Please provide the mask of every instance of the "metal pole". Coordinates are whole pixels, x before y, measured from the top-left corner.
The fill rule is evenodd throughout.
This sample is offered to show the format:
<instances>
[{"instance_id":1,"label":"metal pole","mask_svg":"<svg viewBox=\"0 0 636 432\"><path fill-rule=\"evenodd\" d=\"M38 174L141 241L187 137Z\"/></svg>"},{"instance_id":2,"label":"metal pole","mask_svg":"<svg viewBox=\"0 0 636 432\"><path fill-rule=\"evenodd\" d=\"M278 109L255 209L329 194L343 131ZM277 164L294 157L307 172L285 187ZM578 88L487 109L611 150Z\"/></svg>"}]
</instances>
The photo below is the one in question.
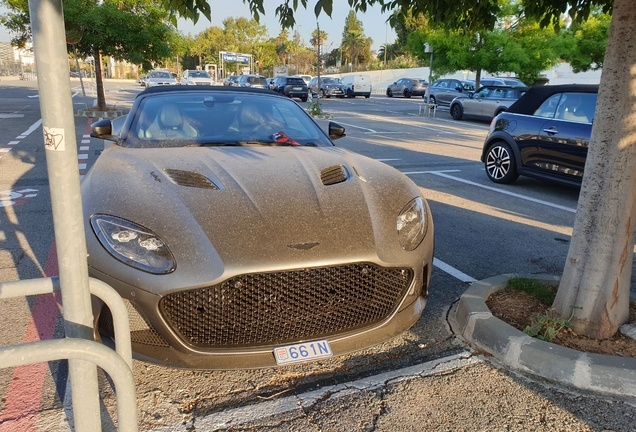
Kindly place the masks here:
<instances>
[{"instance_id":1,"label":"metal pole","mask_svg":"<svg viewBox=\"0 0 636 432\"><path fill-rule=\"evenodd\" d=\"M63 15L61 0L29 0L29 7L36 65L39 73L38 86L53 218L64 313L65 337L93 340L93 320L88 278L87 255L77 159L77 148ZM96 366L88 361L75 359L68 361L76 432L101 432L101 426L97 371Z\"/></svg>"},{"instance_id":2,"label":"metal pole","mask_svg":"<svg viewBox=\"0 0 636 432\"><path fill-rule=\"evenodd\" d=\"M81 86L85 104L86 109L88 110L89 106L88 107L88 102L83 82L82 72L80 68L77 53L76 46L74 43L73 46L74 54L76 65L78 72Z\"/></svg>"},{"instance_id":3,"label":"metal pole","mask_svg":"<svg viewBox=\"0 0 636 432\"><path fill-rule=\"evenodd\" d=\"M320 70L321 63L320 48L320 43L321 39L320 34L319 24L317 21L317 80L318 88L317 95L319 100L320 98L321 81ZM311 93L311 88L310 91Z\"/></svg>"}]
</instances>

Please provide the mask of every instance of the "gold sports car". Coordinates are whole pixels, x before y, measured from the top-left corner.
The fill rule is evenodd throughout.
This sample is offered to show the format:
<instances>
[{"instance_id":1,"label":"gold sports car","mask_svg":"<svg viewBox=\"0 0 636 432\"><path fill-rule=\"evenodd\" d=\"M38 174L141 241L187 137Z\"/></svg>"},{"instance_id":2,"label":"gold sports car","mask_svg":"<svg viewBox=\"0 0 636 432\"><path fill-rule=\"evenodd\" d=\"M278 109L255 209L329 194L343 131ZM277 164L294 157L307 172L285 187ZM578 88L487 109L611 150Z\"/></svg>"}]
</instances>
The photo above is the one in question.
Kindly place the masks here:
<instances>
[{"instance_id":1,"label":"gold sports car","mask_svg":"<svg viewBox=\"0 0 636 432\"><path fill-rule=\"evenodd\" d=\"M106 148L81 183L91 275L113 286L128 303L133 350L138 359L176 367L203 369L225 369L266 367L308 361L354 351L388 340L413 326L425 307L433 261L433 223L429 208L419 188L408 178L388 165L334 146L332 141L344 135L344 128L332 122L327 135L298 103L268 90L199 86L152 87L139 94L128 116L93 123L92 136L115 142ZM112 317L106 306L95 302L95 333L106 343L113 338Z\"/></svg>"}]
</instances>

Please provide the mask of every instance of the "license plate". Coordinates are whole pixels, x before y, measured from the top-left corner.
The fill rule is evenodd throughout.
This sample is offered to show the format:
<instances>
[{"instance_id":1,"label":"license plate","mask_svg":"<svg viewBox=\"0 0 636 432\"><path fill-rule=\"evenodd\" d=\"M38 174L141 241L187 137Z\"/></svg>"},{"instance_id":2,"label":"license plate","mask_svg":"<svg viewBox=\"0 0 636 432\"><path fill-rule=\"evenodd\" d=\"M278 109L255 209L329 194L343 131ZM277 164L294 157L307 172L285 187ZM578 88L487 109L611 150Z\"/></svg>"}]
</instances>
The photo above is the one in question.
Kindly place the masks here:
<instances>
[{"instance_id":1,"label":"license plate","mask_svg":"<svg viewBox=\"0 0 636 432\"><path fill-rule=\"evenodd\" d=\"M274 348L274 354L278 365L293 363L310 361L316 359L334 356L327 340L319 340L315 341L278 347Z\"/></svg>"},{"instance_id":2,"label":"license plate","mask_svg":"<svg viewBox=\"0 0 636 432\"><path fill-rule=\"evenodd\" d=\"M293 90L296 91L301 91L302 89L302 87L293 87Z\"/></svg>"}]
</instances>

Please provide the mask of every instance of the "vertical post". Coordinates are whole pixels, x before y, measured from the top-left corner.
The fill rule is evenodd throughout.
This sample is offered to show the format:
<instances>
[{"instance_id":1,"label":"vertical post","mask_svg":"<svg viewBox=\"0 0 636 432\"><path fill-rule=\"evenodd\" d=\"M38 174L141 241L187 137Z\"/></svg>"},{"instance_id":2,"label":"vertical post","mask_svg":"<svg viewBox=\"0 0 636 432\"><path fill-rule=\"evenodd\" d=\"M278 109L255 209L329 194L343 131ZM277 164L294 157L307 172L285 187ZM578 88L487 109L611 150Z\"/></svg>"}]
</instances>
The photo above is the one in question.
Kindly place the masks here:
<instances>
[{"instance_id":1,"label":"vertical post","mask_svg":"<svg viewBox=\"0 0 636 432\"><path fill-rule=\"evenodd\" d=\"M318 100L320 97L321 82L320 69L321 63L320 46L321 38L320 33L319 24L317 21L317 76L318 92L317 90ZM311 88L309 91L311 92Z\"/></svg>"},{"instance_id":2,"label":"vertical post","mask_svg":"<svg viewBox=\"0 0 636 432\"><path fill-rule=\"evenodd\" d=\"M429 70L429 76L427 89L426 96L426 100L429 104L430 90L432 82L432 74L433 54L433 50L431 46L427 43L425 43L424 46L424 53L430 53Z\"/></svg>"},{"instance_id":3,"label":"vertical post","mask_svg":"<svg viewBox=\"0 0 636 432\"><path fill-rule=\"evenodd\" d=\"M87 254L77 160L77 151L66 42L61 0L29 0L29 6L36 64L39 72L38 87L50 190L64 314L65 335L70 338L93 339L93 320L88 279ZM100 408L96 365L82 360L68 360L75 424L75 430L79 432L101 432Z\"/></svg>"}]
</instances>

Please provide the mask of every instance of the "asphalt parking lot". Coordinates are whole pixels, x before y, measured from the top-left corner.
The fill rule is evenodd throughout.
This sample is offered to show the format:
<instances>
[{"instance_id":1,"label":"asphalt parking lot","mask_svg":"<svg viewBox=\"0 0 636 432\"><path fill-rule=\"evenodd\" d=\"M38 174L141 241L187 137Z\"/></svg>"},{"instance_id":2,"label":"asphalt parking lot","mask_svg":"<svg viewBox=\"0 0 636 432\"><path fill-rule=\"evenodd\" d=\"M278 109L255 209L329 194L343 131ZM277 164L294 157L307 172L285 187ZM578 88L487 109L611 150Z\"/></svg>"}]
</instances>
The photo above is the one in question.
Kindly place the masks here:
<instances>
[{"instance_id":1,"label":"asphalt parking lot","mask_svg":"<svg viewBox=\"0 0 636 432\"><path fill-rule=\"evenodd\" d=\"M345 356L279 368L231 371L192 371L172 369L134 361L140 430L409 430L635 430L636 411L631 401L621 402L547 385L508 372L488 359L473 354L455 338L447 322L448 311L471 282L504 273L560 274L565 264L579 190L523 177L511 185L497 185L489 181L479 160L488 122L454 121L445 109L438 110L436 118L417 115L422 98L391 98L375 94L370 98L323 100L323 110L346 129L347 136L335 142L336 146L379 160L408 175L422 190L430 205L435 225L435 259L428 303L422 318L408 331L386 343ZM44 276L55 271L51 255L53 241L49 194L35 82L0 82L0 96L6 104L0 111L0 282ZM16 424L33 426L37 430L69 430L62 420L70 415L65 364L57 363L24 370L0 369L0 430L19 430ZM0 314L6 319L0 330L2 345L24 342L33 323L28 319L37 301L16 300L0 303ZM103 142L88 138L88 119L77 117L78 167L84 173L101 154ZM128 108L141 88L130 82L107 82L107 103ZM115 398L109 378L101 376L104 430L112 430L115 419ZM61 335L60 317L39 330L40 337ZM84 100L77 80L74 99L77 108L94 101L94 93ZM35 380L21 387L15 383L27 376ZM325 129L329 120L318 120Z\"/></svg>"}]
</instances>

